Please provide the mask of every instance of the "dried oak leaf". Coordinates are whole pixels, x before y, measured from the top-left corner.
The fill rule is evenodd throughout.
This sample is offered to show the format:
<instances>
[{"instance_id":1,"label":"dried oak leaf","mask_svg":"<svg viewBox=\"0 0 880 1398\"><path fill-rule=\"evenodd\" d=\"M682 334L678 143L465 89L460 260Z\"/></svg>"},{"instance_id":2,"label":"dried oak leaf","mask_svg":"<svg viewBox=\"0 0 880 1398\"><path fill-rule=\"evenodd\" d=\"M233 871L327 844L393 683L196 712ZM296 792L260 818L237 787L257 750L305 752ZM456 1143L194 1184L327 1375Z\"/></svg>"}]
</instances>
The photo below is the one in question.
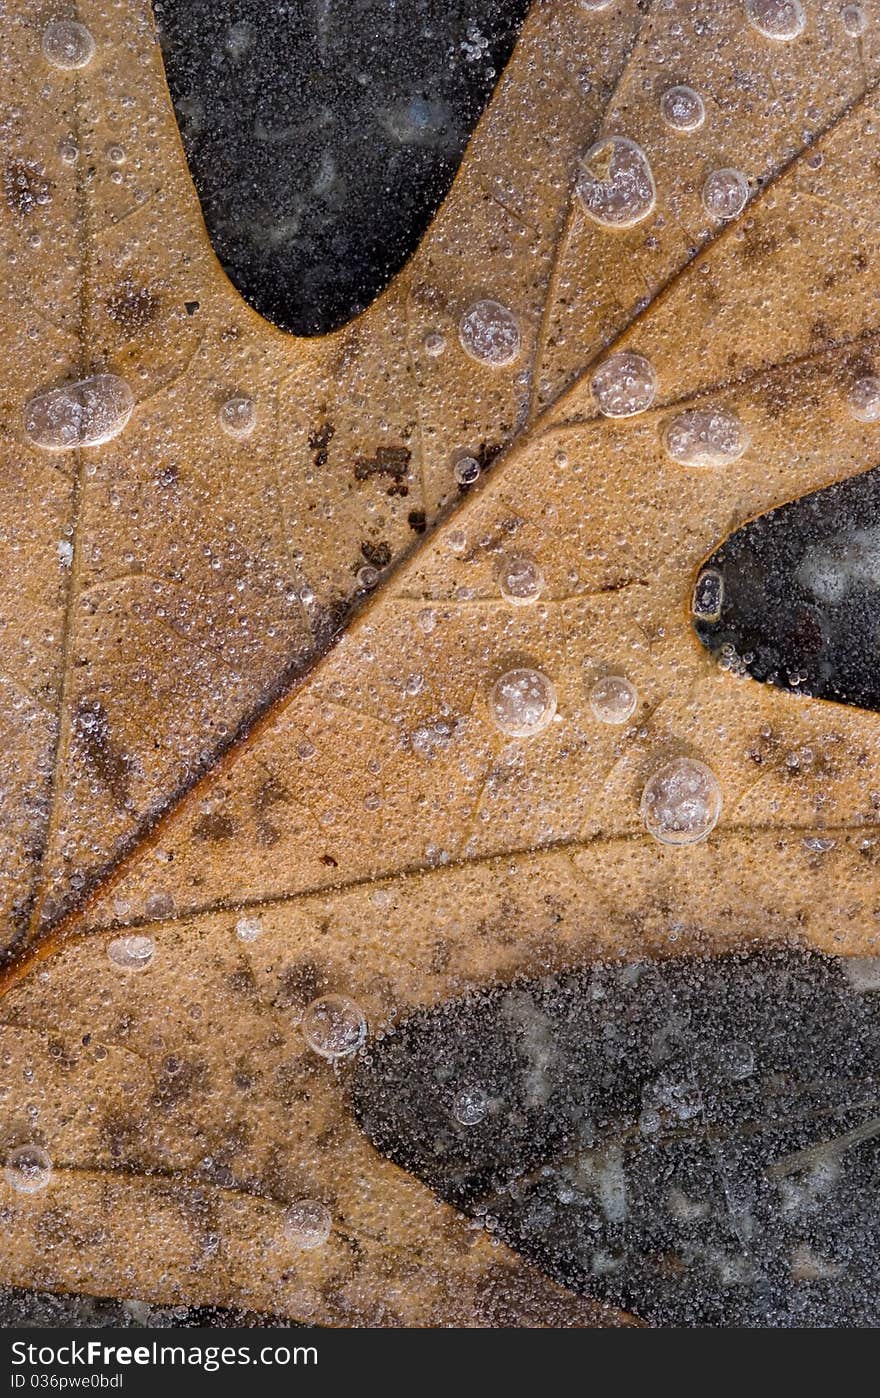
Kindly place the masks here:
<instances>
[{"instance_id":1,"label":"dried oak leaf","mask_svg":"<svg viewBox=\"0 0 880 1398\"><path fill-rule=\"evenodd\" d=\"M18 0L3 31L12 100L3 236L17 260L4 285L3 516L6 720L3 861L10 961L4 981L5 1147L34 1140L55 1162L49 1189L28 1195L4 1188L4 1282L177 1302L234 1304L327 1324L610 1324L620 1318L559 1288L375 1152L352 1118L346 1080L309 1051L296 1025L306 1000L325 991L353 996L375 1033L409 1011L479 987L608 956L720 951L762 938L864 957L875 949L878 723L868 714L755 685L717 667L691 630L691 594L702 559L743 519L871 466L876 428L847 411L851 383L871 371L878 332L880 168L867 157L878 123L879 14L871 2L855 39L833 3L808 5L804 30L785 43L748 22L742 0L536 4L452 190L419 252L374 307L341 333L304 343L271 330L240 302L212 257L182 156L145 0L79 5L96 53L74 73L46 65L43 6ZM48 454L25 434L26 403L36 394L102 373L125 379L137 400L125 429L107 444ZM725 798L717 829L701 845L665 847L645 833L638 802L647 778L668 758L685 755L709 762ZM515 667L541 670L558 694L558 720L526 741L499 732L488 699L496 678ZM683 465L666 450L673 419L708 408L736 418L750 446L723 466ZM591 376L612 351L643 355L657 379L653 406L626 420L598 413ZM622 668L639 692L634 723L598 724L588 701L593 679ZM328 1204L335 1224L325 1247L298 1252L284 1226L288 1204L306 1196ZM545 585L535 605L510 607L498 586L511 555L538 563ZM661 118L661 98L677 83L699 90L706 120L686 134ZM107 957L107 942L129 931L153 939L149 970L128 975ZM328 649L359 595L358 571L374 549L399 562ZM456 458L503 449L454 513ZM255 404L256 427L244 441L223 433L220 408L241 395ZM486 300L506 308L483 348L467 313ZM416 547L410 512L439 523ZM791 766L787 756L809 749L823 760Z\"/></svg>"}]
</instances>

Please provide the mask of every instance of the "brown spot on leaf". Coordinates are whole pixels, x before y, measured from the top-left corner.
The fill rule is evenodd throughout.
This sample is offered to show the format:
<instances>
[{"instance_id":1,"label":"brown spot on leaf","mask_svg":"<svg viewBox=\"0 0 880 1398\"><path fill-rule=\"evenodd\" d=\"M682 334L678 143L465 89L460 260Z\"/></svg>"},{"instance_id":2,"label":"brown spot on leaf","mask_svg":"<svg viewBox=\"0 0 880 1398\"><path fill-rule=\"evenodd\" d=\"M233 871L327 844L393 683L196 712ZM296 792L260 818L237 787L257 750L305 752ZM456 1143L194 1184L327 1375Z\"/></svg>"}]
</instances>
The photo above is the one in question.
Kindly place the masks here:
<instances>
[{"instance_id":1,"label":"brown spot on leaf","mask_svg":"<svg viewBox=\"0 0 880 1398\"><path fill-rule=\"evenodd\" d=\"M230 816L223 812L210 812L201 816L193 827L193 834L195 838L216 842L220 842L230 839L234 836L236 827Z\"/></svg>"},{"instance_id":2,"label":"brown spot on leaf","mask_svg":"<svg viewBox=\"0 0 880 1398\"><path fill-rule=\"evenodd\" d=\"M386 568L391 561L392 553L390 545L384 541L373 543L365 540L361 545L361 553L369 564L379 569Z\"/></svg>"},{"instance_id":3,"label":"brown spot on leaf","mask_svg":"<svg viewBox=\"0 0 880 1398\"><path fill-rule=\"evenodd\" d=\"M379 447L373 457L356 457L354 465L355 480L364 481L376 476L390 477L395 482L402 482L406 477L412 453L407 447Z\"/></svg>"},{"instance_id":4,"label":"brown spot on leaf","mask_svg":"<svg viewBox=\"0 0 880 1398\"><path fill-rule=\"evenodd\" d=\"M324 423L318 428L313 429L309 434L308 443L314 454L313 459L315 467L321 467L326 464L329 456L329 445L335 433L335 426L330 423Z\"/></svg>"},{"instance_id":5,"label":"brown spot on leaf","mask_svg":"<svg viewBox=\"0 0 880 1398\"><path fill-rule=\"evenodd\" d=\"M111 794L121 809L129 809L131 804L129 792L134 763L128 754L112 739L109 718L102 704L96 700L82 699L77 707L73 721L73 735L75 743L82 753L87 765Z\"/></svg>"},{"instance_id":6,"label":"brown spot on leaf","mask_svg":"<svg viewBox=\"0 0 880 1398\"><path fill-rule=\"evenodd\" d=\"M106 301L106 309L110 318L126 336L132 336L144 330L156 317L160 303L158 295L144 288L140 288L130 283L125 283L116 289Z\"/></svg>"}]
</instances>

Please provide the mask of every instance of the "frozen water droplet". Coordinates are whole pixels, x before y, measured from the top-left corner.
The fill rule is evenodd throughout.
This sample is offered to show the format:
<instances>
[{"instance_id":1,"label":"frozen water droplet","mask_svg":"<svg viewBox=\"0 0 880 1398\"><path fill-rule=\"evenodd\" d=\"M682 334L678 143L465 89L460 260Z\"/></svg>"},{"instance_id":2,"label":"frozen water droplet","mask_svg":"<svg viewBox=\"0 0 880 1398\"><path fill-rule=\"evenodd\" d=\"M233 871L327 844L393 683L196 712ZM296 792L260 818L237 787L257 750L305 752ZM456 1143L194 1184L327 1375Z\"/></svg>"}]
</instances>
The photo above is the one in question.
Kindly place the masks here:
<instances>
[{"instance_id":1,"label":"frozen water droplet","mask_svg":"<svg viewBox=\"0 0 880 1398\"><path fill-rule=\"evenodd\" d=\"M6 1180L12 1188L21 1193L37 1193L48 1186L52 1172L52 1165L49 1155L39 1146L32 1144L26 1144L13 1149L6 1158L5 1171Z\"/></svg>"},{"instance_id":2,"label":"frozen water droplet","mask_svg":"<svg viewBox=\"0 0 880 1398\"><path fill-rule=\"evenodd\" d=\"M852 37L859 37L864 34L867 27L867 17L861 6L857 4L847 4L840 13L845 32Z\"/></svg>"},{"instance_id":3,"label":"frozen water droplet","mask_svg":"<svg viewBox=\"0 0 880 1398\"><path fill-rule=\"evenodd\" d=\"M644 220L654 210L656 191L652 171L646 155L636 143L621 135L602 138L582 158L575 188L586 213L595 221L606 228L628 228Z\"/></svg>"},{"instance_id":4,"label":"frozen water droplet","mask_svg":"<svg viewBox=\"0 0 880 1398\"><path fill-rule=\"evenodd\" d=\"M621 351L612 354L599 366L592 378L592 391L600 412L609 417L627 417L636 415L648 409L656 398L657 380L653 367L645 357L631 351Z\"/></svg>"},{"instance_id":5,"label":"frozen water droplet","mask_svg":"<svg viewBox=\"0 0 880 1398\"><path fill-rule=\"evenodd\" d=\"M480 464L476 458L469 456L465 456L458 459L454 466L454 477L458 485L464 487L473 485L480 476Z\"/></svg>"},{"instance_id":6,"label":"frozen water droplet","mask_svg":"<svg viewBox=\"0 0 880 1398\"><path fill-rule=\"evenodd\" d=\"M379 580L379 570L371 565L365 565L359 569L356 575L356 580L358 588L365 591L369 591L376 587Z\"/></svg>"},{"instance_id":7,"label":"frozen water droplet","mask_svg":"<svg viewBox=\"0 0 880 1398\"><path fill-rule=\"evenodd\" d=\"M880 378L873 376L865 376L857 381L850 391L848 398L848 406L852 417L861 422L871 423L880 420Z\"/></svg>"},{"instance_id":8,"label":"frozen water droplet","mask_svg":"<svg viewBox=\"0 0 880 1398\"><path fill-rule=\"evenodd\" d=\"M728 1078L734 1081L744 1080L753 1075L756 1064L755 1053L751 1044L743 1041L733 1041L723 1045L719 1057L721 1068Z\"/></svg>"},{"instance_id":9,"label":"frozen water droplet","mask_svg":"<svg viewBox=\"0 0 880 1398\"><path fill-rule=\"evenodd\" d=\"M429 332L425 337L423 343L425 351L431 358L436 358L442 355L446 348L446 340L443 334L439 332Z\"/></svg>"},{"instance_id":10,"label":"frozen water droplet","mask_svg":"<svg viewBox=\"0 0 880 1398\"><path fill-rule=\"evenodd\" d=\"M152 938L146 935L128 934L113 939L107 946L107 955L114 964L126 970L139 971L145 969L151 962L155 952L155 944Z\"/></svg>"},{"instance_id":11,"label":"frozen water droplet","mask_svg":"<svg viewBox=\"0 0 880 1398\"><path fill-rule=\"evenodd\" d=\"M494 300L488 299L476 302L463 314L459 326L459 335L461 344L467 354L480 363L493 367L504 367L511 364L518 358L521 347L521 335L518 321L512 311Z\"/></svg>"},{"instance_id":12,"label":"frozen water droplet","mask_svg":"<svg viewBox=\"0 0 880 1398\"><path fill-rule=\"evenodd\" d=\"M473 1126L479 1124L486 1117L488 1110L488 1098L481 1087L469 1087L459 1092L455 1097L452 1108L455 1119L461 1124L467 1126Z\"/></svg>"},{"instance_id":13,"label":"frozen water droplet","mask_svg":"<svg viewBox=\"0 0 880 1398\"><path fill-rule=\"evenodd\" d=\"M694 587L692 599L692 612L695 617L704 621L717 621L720 617L723 603L724 587L722 574L714 568L706 568L699 575Z\"/></svg>"},{"instance_id":14,"label":"frozen water droplet","mask_svg":"<svg viewBox=\"0 0 880 1398\"><path fill-rule=\"evenodd\" d=\"M315 1000L305 1009L300 1026L303 1037L310 1048L318 1054L331 1060L348 1056L357 1052L366 1041L367 1027L366 1020L359 1006L352 1000L344 996L330 995Z\"/></svg>"},{"instance_id":15,"label":"frozen water droplet","mask_svg":"<svg viewBox=\"0 0 880 1398\"><path fill-rule=\"evenodd\" d=\"M589 699L593 714L602 723L617 725L627 722L634 715L638 702L638 694L636 688L625 676L610 674L602 677L594 684L590 692Z\"/></svg>"},{"instance_id":16,"label":"frozen water droplet","mask_svg":"<svg viewBox=\"0 0 880 1398\"><path fill-rule=\"evenodd\" d=\"M329 1209L322 1202L312 1199L297 1200L289 1206L285 1215L285 1233L294 1246L302 1250L311 1250L322 1246L328 1239L332 1230L332 1219Z\"/></svg>"},{"instance_id":17,"label":"frozen water droplet","mask_svg":"<svg viewBox=\"0 0 880 1398\"><path fill-rule=\"evenodd\" d=\"M257 917L242 917L237 920L235 927L236 935L241 941L248 942L256 941L262 934L264 930L261 920Z\"/></svg>"},{"instance_id":18,"label":"frozen water droplet","mask_svg":"<svg viewBox=\"0 0 880 1398\"><path fill-rule=\"evenodd\" d=\"M710 173L703 185L701 197L704 208L711 218L717 221L728 221L738 215L746 205L749 195L749 186L748 181L742 172L733 168L723 168Z\"/></svg>"},{"instance_id":19,"label":"frozen water droplet","mask_svg":"<svg viewBox=\"0 0 880 1398\"><path fill-rule=\"evenodd\" d=\"M673 461L686 466L708 468L722 466L738 459L748 449L750 438L747 428L736 415L723 409L709 408L687 410L675 416L667 425L664 432L664 446Z\"/></svg>"},{"instance_id":20,"label":"frozen water droplet","mask_svg":"<svg viewBox=\"0 0 880 1398\"><path fill-rule=\"evenodd\" d=\"M513 737L528 738L540 733L551 723L556 712L557 702L555 687L549 678L540 671L527 668L516 668L502 675L493 685L489 697L489 708L492 719L501 731Z\"/></svg>"},{"instance_id":21,"label":"frozen water droplet","mask_svg":"<svg viewBox=\"0 0 880 1398\"><path fill-rule=\"evenodd\" d=\"M705 120L705 107L702 97L691 87L684 85L676 85L666 90L661 97L660 106L662 116L669 126L680 132L692 132L700 128Z\"/></svg>"},{"instance_id":22,"label":"frozen water droplet","mask_svg":"<svg viewBox=\"0 0 880 1398\"><path fill-rule=\"evenodd\" d=\"M256 427L257 419L256 404L246 396L236 395L224 402L219 409L218 415L221 428L228 435L237 439L244 439L250 436Z\"/></svg>"},{"instance_id":23,"label":"frozen water droplet","mask_svg":"<svg viewBox=\"0 0 880 1398\"><path fill-rule=\"evenodd\" d=\"M505 601L515 606L529 605L537 601L544 589L544 576L537 562L530 555L518 554L508 556L503 559L498 571L498 583L501 594Z\"/></svg>"},{"instance_id":24,"label":"frozen water droplet","mask_svg":"<svg viewBox=\"0 0 880 1398\"><path fill-rule=\"evenodd\" d=\"M691 844L704 840L715 826L722 810L722 793L717 777L704 763L691 758L680 757L667 762L652 775L645 786L641 800L641 814L648 832L662 843L673 845Z\"/></svg>"},{"instance_id":25,"label":"frozen water droplet","mask_svg":"<svg viewBox=\"0 0 880 1398\"><path fill-rule=\"evenodd\" d=\"M109 374L99 374L77 382L71 382L37 395L26 404L24 416L25 432L34 444L46 450L57 451L100 445L113 439L125 428L135 405L134 397L128 384L120 377Z\"/></svg>"},{"instance_id":26,"label":"frozen water droplet","mask_svg":"<svg viewBox=\"0 0 880 1398\"><path fill-rule=\"evenodd\" d=\"M42 51L45 58L50 65L62 70L75 70L84 68L90 63L96 53L96 44L90 31L82 24L73 20L61 19L49 23L43 32L42 39Z\"/></svg>"},{"instance_id":27,"label":"frozen water droplet","mask_svg":"<svg viewBox=\"0 0 880 1398\"><path fill-rule=\"evenodd\" d=\"M580 0L580 5L582 9L594 12L598 12L609 8L614 0Z\"/></svg>"},{"instance_id":28,"label":"frozen water droplet","mask_svg":"<svg viewBox=\"0 0 880 1398\"><path fill-rule=\"evenodd\" d=\"M799 0L746 0L745 7L746 18L751 26L764 37L780 42L792 40L802 33L806 24L805 12Z\"/></svg>"}]
</instances>

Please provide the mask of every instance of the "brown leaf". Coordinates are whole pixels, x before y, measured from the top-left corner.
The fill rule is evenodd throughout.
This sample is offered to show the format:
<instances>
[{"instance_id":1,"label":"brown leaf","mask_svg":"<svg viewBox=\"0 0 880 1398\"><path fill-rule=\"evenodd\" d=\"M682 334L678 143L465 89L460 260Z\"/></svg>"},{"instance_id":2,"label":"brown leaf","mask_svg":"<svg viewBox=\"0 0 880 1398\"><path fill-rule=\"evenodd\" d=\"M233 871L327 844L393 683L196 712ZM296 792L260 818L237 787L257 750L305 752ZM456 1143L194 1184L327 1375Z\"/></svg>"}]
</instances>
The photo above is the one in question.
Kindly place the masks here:
<instances>
[{"instance_id":1,"label":"brown leaf","mask_svg":"<svg viewBox=\"0 0 880 1398\"><path fill-rule=\"evenodd\" d=\"M32 1079L9 1089L7 1145L23 1140L25 1103L39 1101L39 1136L56 1165L48 1191L8 1197L7 1282L258 1308L330 1324L493 1324L513 1306L520 1324L596 1324L599 1312L545 1283L374 1152L352 1123L344 1080L306 1048L296 1021L313 990L353 996L376 1034L403 1012L482 984L604 956L722 949L761 936L867 956L875 946L876 877L868 850L880 756L876 721L861 712L786 695L721 672L692 635L689 600L700 564L739 521L871 465L875 428L846 411L848 387L875 362L879 173L866 157L878 119L876 11L856 43L832 6L810 7L806 32L784 45L747 26L740 0L700 6L537 4L450 195L418 254L371 311L323 341L294 341L259 322L225 283L201 228L142 0L127 0L128 19L98 3L81 7L98 52L79 76L47 70L39 49L42 9L25 4L8 32L19 114L4 231L19 257L2 322L12 368L5 391L9 804L3 832L10 944L21 943L6 981L5 1031ZM124 377L138 400L126 429L107 445L48 455L23 435L23 407L31 394L98 373ZM639 814L643 786L667 758L708 762L724 794L722 817L708 842L676 848L651 840ZM584 152L607 135L633 139L649 156L657 205L634 225L608 230L573 195ZM676 463L663 445L672 418L721 407L748 429L749 450L712 470ZM501 674L527 666L553 680L559 719L526 741L498 731L488 698ZM611 347L646 357L657 377L657 402L633 419L599 414L590 378ZM461 349L461 317L486 298L511 310L522 340L515 361L487 367ZM320 1198L335 1224L326 1247L298 1253L282 1227L288 1202ZM640 696L632 725L599 724L588 699L594 681L624 671ZM748 176L750 200L738 217L718 222L701 202L707 176L735 166ZM683 81L700 90L707 120L687 136L660 120L660 96ZM512 557L538 563L545 585L533 606L510 606L498 584ZM149 969L133 976L107 958L108 942L130 928L154 941ZM234 394L254 400L258 426L243 443L221 432L217 409ZM456 453L501 455L453 514ZM400 562L327 651L358 599L357 570ZM807 746L831 756L793 781L784 756ZM125 147L122 183L111 181L110 141ZM819 831L836 842L819 859L807 841ZM752 753L762 741L781 757L756 768ZM440 525L417 546L412 517ZM69 168L54 152L69 139L80 149Z\"/></svg>"}]
</instances>

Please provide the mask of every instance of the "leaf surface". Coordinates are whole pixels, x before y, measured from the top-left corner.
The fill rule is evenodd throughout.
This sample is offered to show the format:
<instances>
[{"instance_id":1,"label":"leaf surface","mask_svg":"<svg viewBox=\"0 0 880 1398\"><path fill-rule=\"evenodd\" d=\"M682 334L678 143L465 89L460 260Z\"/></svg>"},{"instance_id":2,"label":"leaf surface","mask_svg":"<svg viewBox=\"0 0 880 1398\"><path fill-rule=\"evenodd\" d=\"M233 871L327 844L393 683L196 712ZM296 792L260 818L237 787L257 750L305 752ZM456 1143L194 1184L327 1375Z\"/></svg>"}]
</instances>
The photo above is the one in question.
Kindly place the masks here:
<instances>
[{"instance_id":1,"label":"leaf surface","mask_svg":"<svg viewBox=\"0 0 880 1398\"><path fill-rule=\"evenodd\" d=\"M27 1052L30 1081L9 1098L8 1146L23 1138L27 1103L39 1098L39 1134L57 1165L49 1191L9 1202L12 1248L5 1281L237 1305L335 1324L609 1323L612 1319L496 1246L373 1150L351 1116L348 1067L336 1072L308 1049L297 1025L308 1002L326 992L354 997L377 1036L404 1014L475 988L603 958L718 952L766 940L866 958L876 952L878 727L872 715L757 685L716 664L692 631L691 596L704 559L742 521L875 465L877 427L850 412L852 384L872 372L878 329L878 172L866 158L877 124L875 8L855 40L832 5L808 5L805 33L780 45L748 26L740 3L627 5L537 4L450 195L421 250L373 310L337 336L304 345L269 331L230 292L207 249L173 129L150 32L140 20L159 143L155 277L166 279L175 218L185 214L201 274L199 347L140 403L116 445L82 451L72 477L39 453L19 477L47 492L38 520L75 519L72 573L52 612L66 642L45 654L48 700L31 740L48 792L39 851L10 857L10 903L32 908L30 935L6 976L5 1031ZM352 604L352 566L365 536L405 553L412 507L439 523L360 608L333 649L298 592L283 626L271 586L272 645L251 610L255 567L206 569L203 590L186 574L180 606L197 597L195 632L177 611L168 650L153 650L160 619L147 612L139 643L129 602L101 603L81 632L82 603L93 583L96 529L110 528L114 490L159 552L146 570L167 585L166 548L198 567L221 519L285 580L304 578L325 618ZM606 135L638 140L653 169L657 206L631 229L600 227L572 192L585 150ZM724 801L708 840L675 848L649 836L639 808L644 787L667 761L686 757L709 765ZM493 721L491 693L501 675L526 667L553 681L557 715L536 737L512 738ZM645 357L657 378L655 403L626 420L600 415L590 380L611 349ZM514 310L523 340L516 364L488 369L459 348L461 313L488 297ZM668 447L683 415L710 413L738 422L748 449L711 468L675 460ZM251 439L231 454L205 406L214 390L251 392L271 432ZM139 471L154 468L158 441L193 483L174 528L163 528ZM284 1209L302 1196L326 1202L335 1225L324 1249L291 1250ZM751 197L737 218L709 220L700 199L708 175L737 165ZM669 85L687 81L703 95L706 123L687 137L663 125L658 103ZM589 696L606 674L625 674L639 695L631 723L599 723ZM481 483L452 512L454 452L504 447ZM545 585L533 605L511 607L498 583L513 558L538 564ZM126 974L106 954L109 941L131 932L153 939L149 969ZM389 496L380 445L407 441L407 497ZM8 830L34 831L33 778L23 764ZM89 328L73 336L88 370L120 372L120 350L98 360ZM33 24L20 23L21 69L36 91ZM114 14L105 27L109 72L127 70ZM320 469L307 439L325 421L336 428ZM93 881L90 901L51 924L66 896ZM183 354L181 334L156 334L165 356ZM115 568L123 548L116 533L98 553ZM446 352L426 356L424 337L440 333ZM224 600L245 576L240 610ZM32 363L28 382L53 379ZM125 776L128 805L111 794Z\"/></svg>"}]
</instances>

